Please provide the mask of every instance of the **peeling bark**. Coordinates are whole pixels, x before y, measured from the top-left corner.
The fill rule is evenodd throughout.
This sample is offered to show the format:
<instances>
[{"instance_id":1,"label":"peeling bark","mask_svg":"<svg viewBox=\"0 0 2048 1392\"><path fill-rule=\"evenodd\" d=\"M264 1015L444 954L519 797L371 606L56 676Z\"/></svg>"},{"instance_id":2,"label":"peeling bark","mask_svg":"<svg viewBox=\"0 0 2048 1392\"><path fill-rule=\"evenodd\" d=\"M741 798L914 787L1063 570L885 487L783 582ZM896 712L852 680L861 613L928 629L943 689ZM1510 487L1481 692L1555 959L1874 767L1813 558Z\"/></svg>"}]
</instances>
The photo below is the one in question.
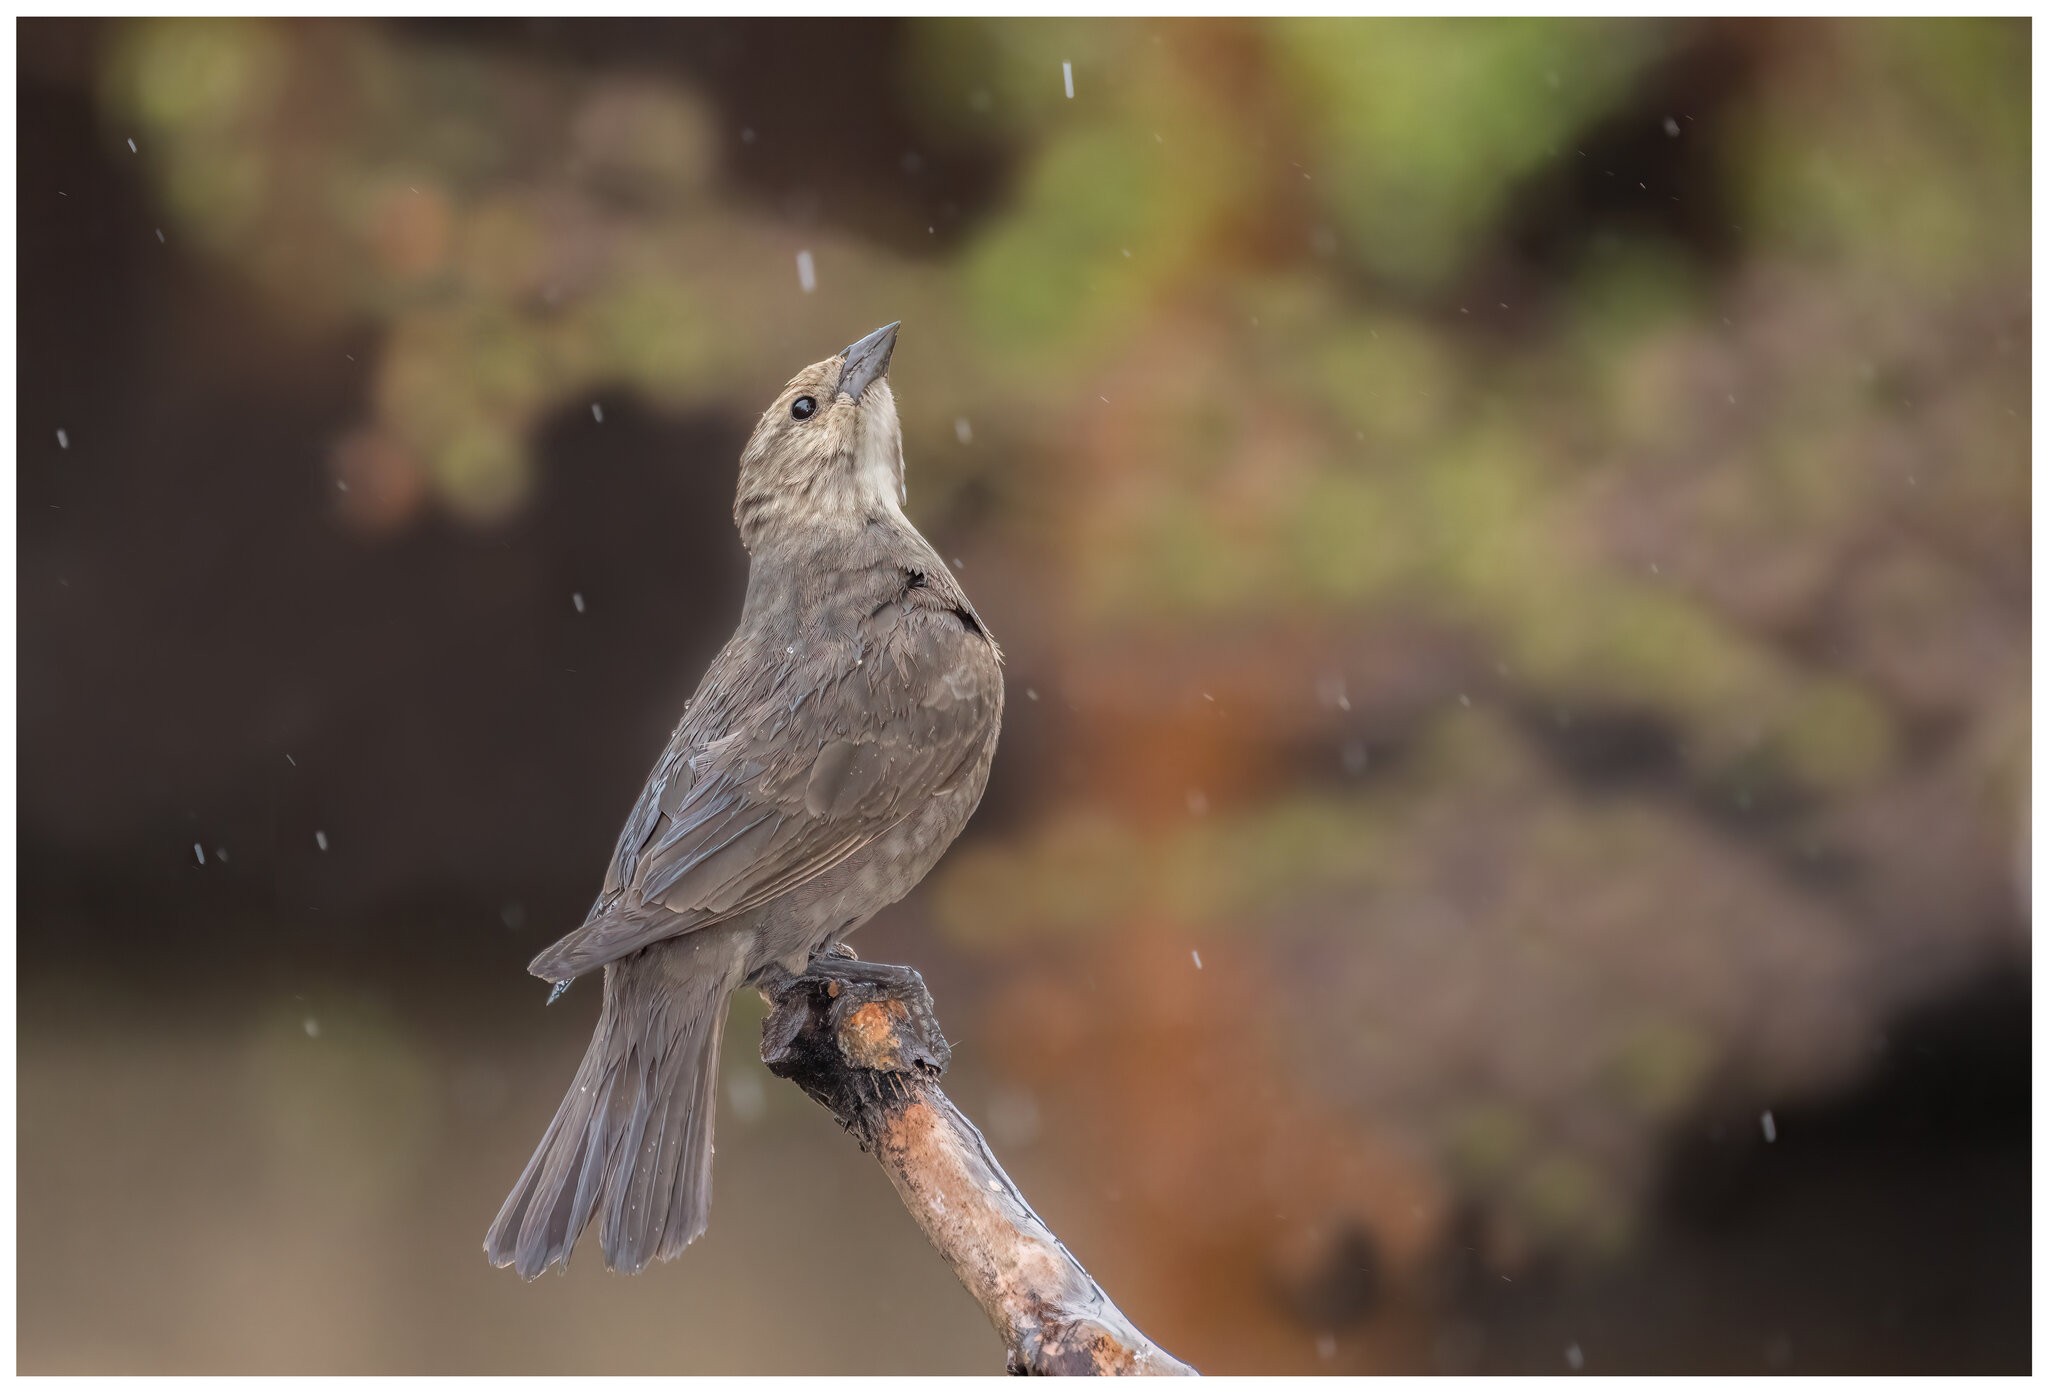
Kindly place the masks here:
<instances>
[{"instance_id":1,"label":"peeling bark","mask_svg":"<svg viewBox=\"0 0 2048 1392\"><path fill-rule=\"evenodd\" d=\"M999 1164L981 1134L937 1085L949 1052L929 1014L875 983L805 978L790 979L777 994L763 1031L763 1060L774 1073L797 1083L878 1159L906 1207L990 1319L1005 1343L1010 1373L1044 1375L1195 1375L1195 1371L1156 1346L1126 1318L1038 1216Z\"/></svg>"}]
</instances>

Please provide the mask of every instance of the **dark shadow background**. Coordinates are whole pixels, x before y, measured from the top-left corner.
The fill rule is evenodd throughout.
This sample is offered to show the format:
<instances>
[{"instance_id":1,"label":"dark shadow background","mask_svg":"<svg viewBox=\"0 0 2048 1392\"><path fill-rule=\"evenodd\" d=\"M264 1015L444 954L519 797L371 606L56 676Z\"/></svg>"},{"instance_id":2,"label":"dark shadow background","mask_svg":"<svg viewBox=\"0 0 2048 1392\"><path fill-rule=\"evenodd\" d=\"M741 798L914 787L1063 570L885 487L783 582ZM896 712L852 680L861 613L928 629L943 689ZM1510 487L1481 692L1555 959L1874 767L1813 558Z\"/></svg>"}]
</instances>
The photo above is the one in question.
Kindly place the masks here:
<instances>
[{"instance_id":1,"label":"dark shadow background","mask_svg":"<svg viewBox=\"0 0 2048 1392\"><path fill-rule=\"evenodd\" d=\"M595 1009L583 990L548 1011L522 963L581 917L644 770L737 611L745 563L729 525L733 464L758 408L793 370L894 317L914 516L959 569L1009 654L1010 714L985 806L929 885L861 934L862 955L918 964L958 1045L953 1089L1057 1231L1149 1334L1208 1372L2013 1372L2029 1366L2029 29L2025 23L23 22L19 26L20 1370L26 1372L989 1372L1001 1350L865 1157L754 1060L758 1007L742 1007L727 1054L713 1231L682 1260L627 1281L583 1253L569 1276L527 1286L481 1261L481 1234L567 1082Z\"/></svg>"}]
</instances>

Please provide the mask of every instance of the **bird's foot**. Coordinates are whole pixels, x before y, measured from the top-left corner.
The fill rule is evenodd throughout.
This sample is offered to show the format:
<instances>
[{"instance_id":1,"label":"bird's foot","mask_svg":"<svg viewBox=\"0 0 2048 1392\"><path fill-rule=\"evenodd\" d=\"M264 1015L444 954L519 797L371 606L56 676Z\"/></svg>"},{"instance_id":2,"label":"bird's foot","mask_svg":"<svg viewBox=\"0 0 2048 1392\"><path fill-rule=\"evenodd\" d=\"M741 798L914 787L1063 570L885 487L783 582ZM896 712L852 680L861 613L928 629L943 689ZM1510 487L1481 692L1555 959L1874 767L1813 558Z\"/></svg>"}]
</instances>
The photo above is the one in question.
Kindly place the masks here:
<instances>
[{"instance_id":1,"label":"bird's foot","mask_svg":"<svg viewBox=\"0 0 2048 1392\"><path fill-rule=\"evenodd\" d=\"M950 1047L940 1028L932 998L920 974L912 968L843 957L828 950L812 960L801 975L777 971L758 983L774 1005L763 1032L763 1059L774 1072L791 1077L808 1067L801 1057L829 1044L838 1061L854 1069L891 1074L942 1074L950 1060Z\"/></svg>"}]
</instances>

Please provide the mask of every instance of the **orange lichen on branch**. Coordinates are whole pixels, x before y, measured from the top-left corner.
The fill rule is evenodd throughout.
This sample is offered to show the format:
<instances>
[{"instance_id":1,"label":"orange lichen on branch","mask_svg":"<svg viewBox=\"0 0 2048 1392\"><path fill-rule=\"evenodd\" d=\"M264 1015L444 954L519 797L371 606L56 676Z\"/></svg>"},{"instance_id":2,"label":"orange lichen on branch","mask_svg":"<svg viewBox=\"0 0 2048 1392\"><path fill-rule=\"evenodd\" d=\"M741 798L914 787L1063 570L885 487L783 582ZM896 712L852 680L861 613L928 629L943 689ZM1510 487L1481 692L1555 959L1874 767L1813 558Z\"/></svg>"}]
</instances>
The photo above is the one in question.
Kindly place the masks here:
<instances>
[{"instance_id":1,"label":"orange lichen on branch","mask_svg":"<svg viewBox=\"0 0 2048 1392\"><path fill-rule=\"evenodd\" d=\"M877 1001L863 1004L847 1014L839 1031L840 1048L849 1066L880 1072L897 1073L909 1071L910 1066L899 1043L898 1033L908 1021L908 1011L900 1001Z\"/></svg>"},{"instance_id":2,"label":"orange lichen on branch","mask_svg":"<svg viewBox=\"0 0 2048 1392\"><path fill-rule=\"evenodd\" d=\"M878 1158L905 1206L989 1318L1006 1345L1008 1368L1013 1373L1078 1375L1192 1375L1195 1371L1155 1345L1126 1318L1035 1212L995 1158L982 1135L936 1084L949 1052L929 1014L873 982L803 978L783 983L764 1028L763 1059L777 1075L788 1077L824 1106Z\"/></svg>"}]
</instances>

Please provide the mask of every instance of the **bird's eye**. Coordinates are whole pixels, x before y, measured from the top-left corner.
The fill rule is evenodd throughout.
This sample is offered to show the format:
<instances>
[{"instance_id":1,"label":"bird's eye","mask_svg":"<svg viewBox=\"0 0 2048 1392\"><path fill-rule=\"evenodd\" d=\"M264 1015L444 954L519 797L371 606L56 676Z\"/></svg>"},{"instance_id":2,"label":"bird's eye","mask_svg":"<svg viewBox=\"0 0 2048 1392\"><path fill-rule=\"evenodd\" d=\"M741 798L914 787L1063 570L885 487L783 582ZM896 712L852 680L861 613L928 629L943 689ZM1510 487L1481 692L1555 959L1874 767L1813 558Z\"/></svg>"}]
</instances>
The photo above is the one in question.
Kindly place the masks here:
<instances>
[{"instance_id":1,"label":"bird's eye","mask_svg":"<svg viewBox=\"0 0 2048 1392\"><path fill-rule=\"evenodd\" d=\"M799 421L808 419L815 413L816 407L815 399L809 396L802 396L794 400L791 407L792 417Z\"/></svg>"}]
</instances>

